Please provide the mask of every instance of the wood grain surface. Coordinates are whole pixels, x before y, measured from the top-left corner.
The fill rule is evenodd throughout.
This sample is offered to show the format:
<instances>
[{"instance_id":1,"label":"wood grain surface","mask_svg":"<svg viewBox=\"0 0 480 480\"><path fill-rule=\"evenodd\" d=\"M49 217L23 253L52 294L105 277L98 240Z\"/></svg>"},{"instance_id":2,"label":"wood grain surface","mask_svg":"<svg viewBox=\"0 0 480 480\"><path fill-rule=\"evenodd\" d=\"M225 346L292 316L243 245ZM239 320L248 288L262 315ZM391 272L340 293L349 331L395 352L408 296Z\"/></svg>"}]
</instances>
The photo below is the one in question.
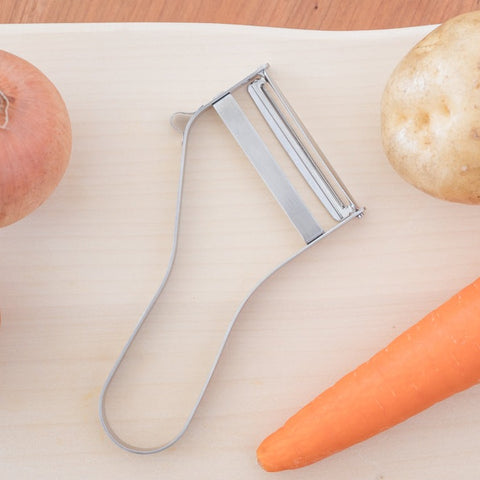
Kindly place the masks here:
<instances>
[{"instance_id":1,"label":"wood grain surface","mask_svg":"<svg viewBox=\"0 0 480 480\"><path fill-rule=\"evenodd\" d=\"M239 1L229 0L98 0L2 0L0 7L0 23L90 22L193 22L238 24L324 30L356 30L393 28L441 23L451 16L480 8L480 0L289 0L270 1L248 0Z\"/></svg>"},{"instance_id":2,"label":"wood grain surface","mask_svg":"<svg viewBox=\"0 0 480 480\"><path fill-rule=\"evenodd\" d=\"M175 479L284 480L353 479L423 480L480 479L478 447L480 443L479 386L444 402L392 430L304 470L270 477L254 461L257 444L295 411L479 274L474 255L480 244L480 210L431 198L407 184L387 165L379 135L379 101L385 82L397 62L431 27L355 32L332 32L205 25L140 24L4 25L0 30L0 45L39 66L61 91L72 119L74 149L67 173L53 196L32 215L0 231L0 430L0 480L146 480ZM130 455L115 446L103 432L98 417L98 401L104 381L165 272L170 253L180 165L181 138L168 123L172 111L195 109L268 59L273 76L359 203L368 209L366 216L343 227L272 275L247 301L200 407L184 438L160 455ZM230 320L241 298L272 266L298 248L299 236L212 110L193 127L185 173L179 247L167 287L109 390L106 406L111 423L122 438L141 446L158 446L178 431ZM250 104L247 115L257 124Z\"/></svg>"}]
</instances>

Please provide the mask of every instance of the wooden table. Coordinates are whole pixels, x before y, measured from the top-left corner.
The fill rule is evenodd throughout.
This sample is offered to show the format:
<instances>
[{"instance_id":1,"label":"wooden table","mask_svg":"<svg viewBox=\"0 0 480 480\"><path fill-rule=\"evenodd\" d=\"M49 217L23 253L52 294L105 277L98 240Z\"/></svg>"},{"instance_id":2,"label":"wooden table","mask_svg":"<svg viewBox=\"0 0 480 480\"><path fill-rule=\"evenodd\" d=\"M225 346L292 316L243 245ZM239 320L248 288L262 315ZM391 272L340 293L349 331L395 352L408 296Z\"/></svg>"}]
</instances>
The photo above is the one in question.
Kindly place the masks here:
<instances>
[{"instance_id":1,"label":"wooden table","mask_svg":"<svg viewBox=\"0 0 480 480\"><path fill-rule=\"evenodd\" d=\"M228 23L252 25L325 30L355 30L391 28L441 23L448 18L457 14L480 8L479 0L335 0L284 0L277 2L272 1L244 0L240 2L232 0L180 0L176 1L158 0L121 1L117 0L91 0L87 2L78 0L3 0L0 9L0 23L86 22L189 22Z\"/></svg>"}]
</instances>

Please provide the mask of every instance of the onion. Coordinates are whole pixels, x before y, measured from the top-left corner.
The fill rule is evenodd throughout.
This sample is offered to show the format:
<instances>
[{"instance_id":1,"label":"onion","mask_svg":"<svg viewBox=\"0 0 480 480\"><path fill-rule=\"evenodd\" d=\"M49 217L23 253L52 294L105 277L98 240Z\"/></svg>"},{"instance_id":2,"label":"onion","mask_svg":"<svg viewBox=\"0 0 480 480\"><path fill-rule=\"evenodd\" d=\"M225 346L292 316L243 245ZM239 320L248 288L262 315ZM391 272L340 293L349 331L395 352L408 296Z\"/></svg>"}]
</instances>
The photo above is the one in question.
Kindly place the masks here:
<instances>
[{"instance_id":1,"label":"onion","mask_svg":"<svg viewBox=\"0 0 480 480\"><path fill-rule=\"evenodd\" d=\"M72 143L71 125L67 109L60 94L52 82L37 68L25 60L5 51L0 50L0 227L11 224L31 213L45 201L54 191L64 174L70 158Z\"/></svg>"}]
</instances>

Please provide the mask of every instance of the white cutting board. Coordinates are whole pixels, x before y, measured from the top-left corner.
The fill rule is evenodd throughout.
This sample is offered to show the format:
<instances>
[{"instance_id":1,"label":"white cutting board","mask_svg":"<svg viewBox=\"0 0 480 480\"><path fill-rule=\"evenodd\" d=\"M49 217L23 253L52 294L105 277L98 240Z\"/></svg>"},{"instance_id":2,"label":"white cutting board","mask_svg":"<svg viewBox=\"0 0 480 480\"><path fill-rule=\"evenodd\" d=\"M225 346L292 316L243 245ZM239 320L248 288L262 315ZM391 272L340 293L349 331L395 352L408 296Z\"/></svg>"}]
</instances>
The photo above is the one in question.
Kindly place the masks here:
<instances>
[{"instance_id":1,"label":"white cutting board","mask_svg":"<svg viewBox=\"0 0 480 480\"><path fill-rule=\"evenodd\" d=\"M479 274L480 208L437 201L413 189L391 170L382 152L379 133L379 101L385 81L400 58L433 27L361 32L322 32L219 25L145 24L89 25L1 25L0 47L28 59L46 73L61 91L71 115L75 143L68 172L52 197L32 215L0 231L0 456L2 479L127 479L250 478L409 480L473 479L479 477L480 389L472 388L389 431L305 469L278 474L266 474L254 462L258 443L295 411ZM193 111L267 61L271 64L270 72L367 214L321 241L267 281L248 302L237 323L206 396L185 436L173 448L154 456L138 456L119 449L104 434L97 416L99 394L106 376L165 272L171 245L180 156L180 137L168 124L173 111ZM247 292L264 273L298 245L296 234L280 218L270 197L257 194L258 178L250 172L230 174L230 165L243 163L230 140L223 140L214 121L215 135L206 128L196 144L198 157L209 160L208 169L193 161L188 189L190 213L185 216L200 223L184 231L192 243L184 258L183 275L171 289L172 303L196 310L199 292L191 290L189 268L207 267L209 281L219 292L210 299L214 312L228 311L236 294ZM168 417L177 402L160 397L187 384L180 365L208 331L217 341L227 322L210 323L208 306L197 318L190 311L175 344L165 347L163 334L178 328L165 325L146 334L138 354L147 372L159 373L155 381L132 370L130 381L143 395L138 413L125 415L140 437L156 442L159 415ZM233 217L239 234L225 234L221 219ZM251 196L236 187L242 180L254 182ZM235 279L232 289L222 278ZM217 232L207 244L206 233ZM265 236L255 236L267 224Z\"/></svg>"}]
</instances>

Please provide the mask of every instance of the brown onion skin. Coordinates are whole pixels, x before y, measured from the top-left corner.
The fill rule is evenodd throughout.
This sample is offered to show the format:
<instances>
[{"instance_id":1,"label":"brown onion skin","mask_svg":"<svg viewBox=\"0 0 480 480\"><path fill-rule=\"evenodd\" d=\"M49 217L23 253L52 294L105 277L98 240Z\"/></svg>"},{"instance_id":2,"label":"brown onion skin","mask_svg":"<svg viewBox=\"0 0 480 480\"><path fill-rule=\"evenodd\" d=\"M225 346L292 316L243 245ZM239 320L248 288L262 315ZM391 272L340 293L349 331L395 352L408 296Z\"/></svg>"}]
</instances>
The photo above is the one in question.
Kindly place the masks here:
<instances>
[{"instance_id":1,"label":"brown onion skin","mask_svg":"<svg viewBox=\"0 0 480 480\"><path fill-rule=\"evenodd\" d=\"M69 115L65 104L60 94L52 82L37 68L25 60L8 52L0 50L0 90L8 99L8 122L0 131L0 227L11 224L25 217L41 205L53 192L64 175L70 159L72 146L72 133ZM0 126L5 122L5 102L0 97Z\"/></svg>"}]
</instances>

